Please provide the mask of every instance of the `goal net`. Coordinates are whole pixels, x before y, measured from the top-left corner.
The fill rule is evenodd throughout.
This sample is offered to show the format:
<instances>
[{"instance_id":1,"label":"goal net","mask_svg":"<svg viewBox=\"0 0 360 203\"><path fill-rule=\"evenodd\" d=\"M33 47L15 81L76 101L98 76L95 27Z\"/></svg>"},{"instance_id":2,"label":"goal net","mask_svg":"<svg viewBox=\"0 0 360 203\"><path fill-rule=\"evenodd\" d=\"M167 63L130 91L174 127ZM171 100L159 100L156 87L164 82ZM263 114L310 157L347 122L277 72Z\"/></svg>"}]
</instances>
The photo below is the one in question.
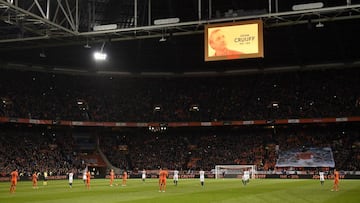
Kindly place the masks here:
<instances>
[{"instance_id":1,"label":"goal net","mask_svg":"<svg viewBox=\"0 0 360 203\"><path fill-rule=\"evenodd\" d=\"M222 178L240 178L243 176L244 172L245 171L249 171L251 180L252 179L255 179L256 169L256 165L216 165L215 168L214 172L215 174L215 179Z\"/></svg>"}]
</instances>

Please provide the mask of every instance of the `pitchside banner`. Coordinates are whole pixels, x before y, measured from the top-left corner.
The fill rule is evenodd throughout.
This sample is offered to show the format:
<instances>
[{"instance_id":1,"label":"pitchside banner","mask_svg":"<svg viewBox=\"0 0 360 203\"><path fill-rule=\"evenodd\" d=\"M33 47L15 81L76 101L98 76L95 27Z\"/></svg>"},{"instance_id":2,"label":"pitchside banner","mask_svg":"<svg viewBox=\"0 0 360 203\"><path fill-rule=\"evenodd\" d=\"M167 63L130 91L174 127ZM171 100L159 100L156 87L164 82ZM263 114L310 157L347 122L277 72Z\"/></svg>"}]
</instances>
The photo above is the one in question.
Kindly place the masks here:
<instances>
[{"instance_id":1,"label":"pitchside banner","mask_svg":"<svg viewBox=\"0 0 360 203\"><path fill-rule=\"evenodd\" d=\"M234 59L264 57L263 46L263 25L261 20L252 20L248 21L244 21L232 23L213 24L205 26L205 61L225 60Z\"/></svg>"},{"instance_id":2,"label":"pitchside banner","mask_svg":"<svg viewBox=\"0 0 360 203\"><path fill-rule=\"evenodd\" d=\"M279 157L276 164L276 167L328 167L332 168L335 167L335 164L332 151L331 148L326 147L328 148L308 148L294 149L286 151L282 151L279 153Z\"/></svg>"}]
</instances>

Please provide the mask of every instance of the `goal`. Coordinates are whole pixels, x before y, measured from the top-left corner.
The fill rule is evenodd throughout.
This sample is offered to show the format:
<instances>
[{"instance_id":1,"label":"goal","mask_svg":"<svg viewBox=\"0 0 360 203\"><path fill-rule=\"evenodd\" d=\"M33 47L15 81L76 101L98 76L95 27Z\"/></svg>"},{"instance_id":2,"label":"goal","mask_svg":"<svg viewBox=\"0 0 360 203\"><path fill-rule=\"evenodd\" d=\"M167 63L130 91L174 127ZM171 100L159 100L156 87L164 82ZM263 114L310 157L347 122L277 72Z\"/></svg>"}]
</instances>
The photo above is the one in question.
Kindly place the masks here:
<instances>
[{"instance_id":1,"label":"goal","mask_svg":"<svg viewBox=\"0 0 360 203\"><path fill-rule=\"evenodd\" d=\"M243 174L244 171L249 171L251 179L255 179L256 169L256 165L216 165L215 168L214 172L215 174L215 179L222 178L241 178Z\"/></svg>"}]
</instances>

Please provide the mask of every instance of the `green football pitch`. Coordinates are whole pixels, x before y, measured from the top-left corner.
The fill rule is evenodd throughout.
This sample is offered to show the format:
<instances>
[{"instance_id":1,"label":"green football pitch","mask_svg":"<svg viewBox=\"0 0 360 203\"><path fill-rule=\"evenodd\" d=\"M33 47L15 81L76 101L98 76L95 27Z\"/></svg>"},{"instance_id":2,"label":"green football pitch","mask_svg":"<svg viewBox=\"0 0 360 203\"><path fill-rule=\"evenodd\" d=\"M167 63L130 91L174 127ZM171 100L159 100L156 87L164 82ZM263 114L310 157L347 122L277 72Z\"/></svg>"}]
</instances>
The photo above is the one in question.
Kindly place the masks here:
<instances>
[{"instance_id":1,"label":"green football pitch","mask_svg":"<svg viewBox=\"0 0 360 203\"><path fill-rule=\"evenodd\" d=\"M39 189L32 189L32 183L28 181L19 181L17 188L16 193L10 195L9 190L10 183L0 183L0 203L24 203L28 202L39 203L104 203L127 202L138 202L144 203L148 202L165 203L219 202L225 203L236 202L247 202L251 203L262 202L274 202L278 203L293 202L351 202L355 203L360 202L360 180L340 180L340 190L336 192L330 191L332 186L332 181L328 180L322 187L318 180L296 180L274 179L261 179L251 180L247 186L243 186L240 179L206 179L204 187L201 187L198 179L180 179L178 186L174 186L172 180L168 180L166 192L159 192L158 184L158 180L154 179L147 179L145 183L138 179L129 179L126 186L116 186L112 187L108 186L109 180L103 179L93 179L91 182L91 187L88 191L81 180L75 180L72 189L65 180L51 181L45 186L39 180Z\"/></svg>"}]
</instances>

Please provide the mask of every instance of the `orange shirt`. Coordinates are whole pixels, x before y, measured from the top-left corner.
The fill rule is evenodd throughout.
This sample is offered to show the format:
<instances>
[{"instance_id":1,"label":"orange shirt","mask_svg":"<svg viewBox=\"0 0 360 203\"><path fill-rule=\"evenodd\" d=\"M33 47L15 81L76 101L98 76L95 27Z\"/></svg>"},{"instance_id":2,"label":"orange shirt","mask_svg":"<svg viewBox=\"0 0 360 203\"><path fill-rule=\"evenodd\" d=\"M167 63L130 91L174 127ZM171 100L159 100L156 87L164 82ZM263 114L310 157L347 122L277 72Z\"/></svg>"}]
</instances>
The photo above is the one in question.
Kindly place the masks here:
<instances>
[{"instance_id":1,"label":"orange shirt","mask_svg":"<svg viewBox=\"0 0 360 203\"><path fill-rule=\"evenodd\" d=\"M17 181L18 177L18 172L17 171L13 171L12 173L11 171L11 181Z\"/></svg>"},{"instance_id":2,"label":"orange shirt","mask_svg":"<svg viewBox=\"0 0 360 203\"><path fill-rule=\"evenodd\" d=\"M110 179L114 179L115 174L114 173L112 170L110 173Z\"/></svg>"},{"instance_id":3,"label":"orange shirt","mask_svg":"<svg viewBox=\"0 0 360 203\"><path fill-rule=\"evenodd\" d=\"M164 170L160 170L159 174L159 178L162 180L166 180L166 179L168 175L168 171Z\"/></svg>"},{"instance_id":4,"label":"orange shirt","mask_svg":"<svg viewBox=\"0 0 360 203\"><path fill-rule=\"evenodd\" d=\"M334 174L334 180L336 183L339 182L339 173L337 170Z\"/></svg>"},{"instance_id":5,"label":"orange shirt","mask_svg":"<svg viewBox=\"0 0 360 203\"><path fill-rule=\"evenodd\" d=\"M123 177L124 180L127 179L127 173L128 172L124 171L122 179Z\"/></svg>"},{"instance_id":6,"label":"orange shirt","mask_svg":"<svg viewBox=\"0 0 360 203\"><path fill-rule=\"evenodd\" d=\"M32 180L33 182L37 182L37 178L38 178L36 173L35 172L32 176Z\"/></svg>"},{"instance_id":7,"label":"orange shirt","mask_svg":"<svg viewBox=\"0 0 360 203\"><path fill-rule=\"evenodd\" d=\"M89 181L90 181L91 175L89 171L86 173L86 180Z\"/></svg>"}]
</instances>

